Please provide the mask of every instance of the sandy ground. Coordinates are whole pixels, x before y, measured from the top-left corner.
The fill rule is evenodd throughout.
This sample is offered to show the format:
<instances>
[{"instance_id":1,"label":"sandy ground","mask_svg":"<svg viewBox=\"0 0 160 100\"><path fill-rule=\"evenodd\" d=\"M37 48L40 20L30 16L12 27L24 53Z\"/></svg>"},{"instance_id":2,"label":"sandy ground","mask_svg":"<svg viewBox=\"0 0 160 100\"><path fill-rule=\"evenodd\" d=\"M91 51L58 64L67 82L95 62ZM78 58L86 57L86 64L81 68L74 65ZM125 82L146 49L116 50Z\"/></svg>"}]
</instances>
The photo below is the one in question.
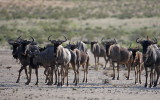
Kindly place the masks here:
<instances>
[{"instance_id":1,"label":"sandy ground","mask_svg":"<svg viewBox=\"0 0 160 100\"><path fill-rule=\"evenodd\" d=\"M133 70L131 71L130 80L126 80L125 75L126 77L127 71L122 68L121 67L120 74L120 80L111 80L112 78L111 76L112 72L109 67L107 70L103 70L101 66L97 72L92 65L94 65L94 60L92 54L91 57L88 78L88 83L82 83L83 73L81 69L80 74L80 83L78 86L74 86L73 81L73 70L70 69L69 74L69 86L64 85L63 87L58 87L54 85L50 86L47 86L44 81L45 77L43 73L44 69L45 68L39 68L39 85L37 86L34 85L36 81L34 71L32 71L32 79L31 84L27 86L25 85L26 79L24 72L25 71L22 71L20 83L16 83L17 78L18 74L18 70L20 69L20 64L19 64L13 59L11 54L11 50L2 48L0 50L0 100L21 100L25 99L42 100L46 99L48 100L52 99L57 100L106 100L144 100L152 100L150 99L159 100L160 98L160 85L159 85L155 88L145 88L143 87L145 78L144 77L145 74L143 70L142 77L142 84L134 84L134 72ZM103 59L100 59L101 63L105 63Z\"/></svg>"}]
</instances>

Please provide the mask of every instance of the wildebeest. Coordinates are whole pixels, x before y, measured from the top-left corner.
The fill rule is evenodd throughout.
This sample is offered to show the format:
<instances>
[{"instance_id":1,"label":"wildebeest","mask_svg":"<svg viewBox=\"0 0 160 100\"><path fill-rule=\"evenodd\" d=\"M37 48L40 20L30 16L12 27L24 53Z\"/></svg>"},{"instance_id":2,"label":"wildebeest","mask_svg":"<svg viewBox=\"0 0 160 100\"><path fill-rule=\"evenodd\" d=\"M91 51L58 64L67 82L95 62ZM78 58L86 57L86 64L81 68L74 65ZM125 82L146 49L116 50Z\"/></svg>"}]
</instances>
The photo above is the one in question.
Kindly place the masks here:
<instances>
[{"instance_id":1,"label":"wildebeest","mask_svg":"<svg viewBox=\"0 0 160 100\"><path fill-rule=\"evenodd\" d=\"M122 47L121 48L119 44L114 44L110 46L108 54L113 66L113 78L112 78L114 81L115 77L115 70L114 66L115 68L114 63L115 61L117 64L117 71L118 73L117 80L119 80L119 64L123 64L127 66L128 68L128 75L127 80L129 80L130 67L130 63L129 63L131 56L131 52L127 50L129 49Z\"/></svg>"},{"instance_id":2,"label":"wildebeest","mask_svg":"<svg viewBox=\"0 0 160 100\"><path fill-rule=\"evenodd\" d=\"M135 84L138 83L138 78L139 80L140 85L141 83L141 73L143 66L143 55L141 51L140 53L139 47L134 48L130 48L129 46L128 50L132 52L132 59L130 60L131 66L132 67L133 65L135 72Z\"/></svg>"},{"instance_id":3,"label":"wildebeest","mask_svg":"<svg viewBox=\"0 0 160 100\"><path fill-rule=\"evenodd\" d=\"M145 87L147 87L148 72L148 68L149 68L151 69L150 74L150 83L149 87L152 87L153 85L156 86L157 84L160 72L160 51L156 44L157 43L157 39L156 38L153 40L149 40L148 37L148 35L146 40L139 40L139 38L136 39L136 42L141 44L142 45L143 53L144 69L145 67L146 76ZM155 70L157 74L157 78L155 82L154 81L154 75L153 77L154 70Z\"/></svg>"},{"instance_id":4,"label":"wildebeest","mask_svg":"<svg viewBox=\"0 0 160 100\"><path fill-rule=\"evenodd\" d=\"M74 44L69 44L71 51L75 54L74 58L71 58L71 63L73 67L75 74L76 74L74 80L76 86L78 82L79 84L79 69L82 64L82 66L84 71L84 75L82 83L83 82L87 82L88 67L89 63L89 57L88 53L81 50L79 50L78 46Z\"/></svg>"},{"instance_id":5,"label":"wildebeest","mask_svg":"<svg viewBox=\"0 0 160 100\"><path fill-rule=\"evenodd\" d=\"M97 68L97 62L99 65L99 57L103 57L105 61L105 68L106 66L107 60L106 55L106 51L104 46L99 44L98 41L90 41L92 42L87 41L84 43L92 45L91 46L91 52L93 53L95 61L95 68Z\"/></svg>"},{"instance_id":6,"label":"wildebeest","mask_svg":"<svg viewBox=\"0 0 160 100\"><path fill-rule=\"evenodd\" d=\"M52 44L54 44L54 51L55 49L54 53L57 55L55 55L56 59L56 63L57 65L61 65L61 70L59 71L58 69L58 85L61 85L61 87L64 83L64 80L67 75L67 86L68 84L68 69L71 58L71 55L68 49L63 47L61 44L62 44L62 43L67 41L67 39L64 35L65 40L50 40ZM59 76L61 75L61 84L60 83L59 78L60 80ZM52 36L49 36L48 41L49 39L49 38Z\"/></svg>"},{"instance_id":7,"label":"wildebeest","mask_svg":"<svg viewBox=\"0 0 160 100\"><path fill-rule=\"evenodd\" d=\"M32 60L32 65L36 66L40 65L44 67L45 69L44 74L46 75L46 79L48 79L48 81L47 85L52 85L53 83L53 71L55 71L57 70L56 65L56 59L55 46L51 45L48 45L44 48L36 51L32 52L29 50L28 49L29 53L29 56L32 57L33 61ZM55 74L55 84L57 84L57 76L56 71ZM51 37L49 35L48 40L51 41L49 38ZM49 69L50 66L50 71Z\"/></svg>"},{"instance_id":8,"label":"wildebeest","mask_svg":"<svg viewBox=\"0 0 160 100\"><path fill-rule=\"evenodd\" d=\"M28 84L28 80L27 67L26 69L27 65L30 65L30 58L28 57L27 56L25 53L26 46L29 45L34 45L35 43L33 38L31 36L32 40L33 41L31 41L20 39L20 38L19 36L20 41L17 41L13 43L14 42L9 41L8 40L9 44L13 45L13 49L14 49L12 53L15 58L19 59L19 60L21 64L21 70L20 68L18 78L16 82L17 84L19 82L21 73L23 69L25 69L25 73L26 73L27 80L26 84ZM38 81L37 79L36 86ZM30 67L31 69L31 66Z\"/></svg>"},{"instance_id":9,"label":"wildebeest","mask_svg":"<svg viewBox=\"0 0 160 100\"><path fill-rule=\"evenodd\" d=\"M104 38L101 39L101 44L104 46L107 58L107 60L106 64L110 61L109 54L109 49L111 45L116 44L117 44L114 38L114 40L104 40ZM104 70L106 67L105 65Z\"/></svg>"}]
</instances>

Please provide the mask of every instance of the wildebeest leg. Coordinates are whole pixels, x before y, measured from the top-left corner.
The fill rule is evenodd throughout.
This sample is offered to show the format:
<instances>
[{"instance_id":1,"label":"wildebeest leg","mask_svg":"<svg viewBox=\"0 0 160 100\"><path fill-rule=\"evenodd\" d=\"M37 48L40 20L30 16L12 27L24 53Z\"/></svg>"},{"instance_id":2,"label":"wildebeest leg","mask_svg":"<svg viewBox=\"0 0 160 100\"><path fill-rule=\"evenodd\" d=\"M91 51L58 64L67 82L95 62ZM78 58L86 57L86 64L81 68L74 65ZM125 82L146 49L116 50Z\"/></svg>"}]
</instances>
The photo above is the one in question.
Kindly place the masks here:
<instances>
[{"instance_id":1,"label":"wildebeest leg","mask_svg":"<svg viewBox=\"0 0 160 100\"><path fill-rule=\"evenodd\" d=\"M113 71L113 76L112 80L115 80L115 67L113 62L112 61Z\"/></svg>"},{"instance_id":2,"label":"wildebeest leg","mask_svg":"<svg viewBox=\"0 0 160 100\"><path fill-rule=\"evenodd\" d=\"M67 87L68 85L68 72L69 64L67 64L66 68L67 80Z\"/></svg>"},{"instance_id":3,"label":"wildebeest leg","mask_svg":"<svg viewBox=\"0 0 160 100\"><path fill-rule=\"evenodd\" d=\"M58 71L58 84L56 85L60 86L60 79L61 71L60 73L61 68L59 71L59 67L57 71Z\"/></svg>"},{"instance_id":4,"label":"wildebeest leg","mask_svg":"<svg viewBox=\"0 0 160 100\"><path fill-rule=\"evenodd\" d=\"M119 63L117 63L117 71L118 73L117 80L119 80Z\"/></svg>"},{"instance_id":5,"label":"wildebeest leg","mask_svg":"<svg viewBox=\"0 0 160 100\"><path fill-rule=\"evenodd\" d=\"M51 68L51 69L49 73L51 75L51 79L50 80L47 84L48 85L52 85L53 83L53 69L54 69L52 65Z\"/></svg>"},{"instance_id":6,"label":"wildebeest leg","mask_svg":"<svg viewBox=\"0 0 160 100\"><path fill-rule=\"evenodd\" d=\"M57 83L57 76L58 68L56 66L54 73L55 71L55 81L54 85L58 84Z\"/></svg>"},{"instance_id":7,"label":"wildebeest leg","mask_svg":"<svg viewBox=\"0 0 160 100\"><path fill-rule=\"evenodd\" d=\"M154 87L156 87L158 82L159 76L160 75L158 70L156 70L157 74L157 77L155 82L154 83Z\"/></svg>"},{"instance_id":8,"label":"wildebeest leg","mask_svg":"<svg viewBox=\"0 0 160 100\"><path fill-rule=\"evenodd\" d=\"M96 63L97 63L96 60L96 56L94 54L95 62L95 70L97 68Z\"/></svg>"},{"instance_id":9,"label":"wildebeest leg","mask_svg":"<svg viewBox=\"0 0 160 100\"><path fill-rule=\"evenodd\" d=\"M131 67L130 66L129 64L126 64L128 68L128 73L127 80L129 80L130 72Z\"/></svg>"},{"instance_id":10,"label":"wildebeest leg","mask_svg":"<svg viewBox=\"0 0 160 100\"><path fill-rule=\"evenodd\" d=\"M50 71L51 75L51 86L53 83L53 75L54 67L56 66L51 66L51 73Z\"/></svg>"},{"instance_id":11,"label":"wildebeest leg","mask_svg":"<svg viewBox=\"0 0 160 100\"><path fill-rule=\"evenodd\" d=\"M27 66L24 66L22 65L19 71L18 79L17 79L16 83L19 83L20 77L22 70ZM27 80L28 80L28 79L27 78Z\"/></svg>"},{"instance_id":12,"label":"wildebeest leg","mask_svg":"<svg viewBox=\"0 0 160 100\"><path fill-rule=\"evenodd\" d=\"M97 70L99 66L99 55L97 58Z\"/></svg>"},{"instance_id":13,"label":"wildebeest leg","mask_svg":"<svg viewBox=\"0 0 160 100\"><path fill-rule=\"evenodd\" d=\"M104 56L105 63L105 67L102 69L106 69L106 66L109 60Z\"/></svg>"},{"instance_id":14,"label":"wildebeest leg","mask_svg":"<svg viewBox=\"0 0 160 100\"><path fill-rule=\"evenodd\" d=\"M74 79L73 83L76 83L76 73L75 64L71 63L74 73Z\"/></svg>"},{"instance_id":15,"label":"wildebeest leg","mask_svg":"<svg viewBox=\"0 0 160 100\"><path fill-rule=\"evenodd\" d=\"M83 82L82 80L83 84L85 81L85 76L86 70L84 69L84 65L82 65L84 72Z\"/></svg>"},{"instance_id":16,"label":"wildebeest leg","mask_svg":"<svg viewBox=\"0 0 160 100\"><path fill-rule=\"evenodd\" d=\"M150 83L149 87L151 88L152 87L153 79L153 68L151 68L150 77Z\"/></svg>"},{"instance_id":17,"label":"wildebeest leg","mask_svg":"<svg viewBox=\"0 0 160 100\"><path fill-rule=\"evenodd\" d=\"M38 68L36 68L35 71L37 80L35 85L38 85Z\"/></svg>"},{"instance_id":18,"label":"wildebeest leg","mask_svg":"<svg viewBox=\"0 0 160 100\"><path fill-rule=\"evenodd\" d=\"M139 82L141 85L141 73L142 69L141 71L142 67L141 69L142 65L140 63L139 66L139 71L138 69L139 77Z\"/></svg>"},{"instance_id":19,"label":"wildebeest leg","mask_svg":"<svg viewBox=\"0 0 160 100\"><path fill-rule=\"evenodd\" d=\"M154 69L153 74L153 78L152 83L154 86L154 84L156 80L156 71Z\"/></svg>"},{"instance_id":20,"label":"wildebeest leg","mask_svg":"<svg viewBox=\"0 0 160 100\"><path fill-rule=\"evenodd\" d=\"M48 79L49 81L49 76L48 71L49 73L48 67L46 67L44 73L45 77L46 76L45 82L46 84Z\"/></svg>"},{"instance_id":21,"label":"wildebeest leg","mask_svg":"<svg viewBox=\"0 0 160 100\"><path fill-rule=\"evenodd\" d=\"M79 83L79 70L80 64L78 64L77 71L77 83Z\"/></svg>"},{"instance_id":22,"label":"wildebeest leg","mask_svg":"<svg viewBox=\"0 0 160 100\"><path fill-rule=\"evenodd\" d=\"M24 84L28 85L29 85L29 84L31 81L31 77L32 69L30 65L29 68L29 77L28 81Z\"/></svg>"},{"instance_id":23,"label":"wildebeest leg","mask_svg":"<svg viewBox=\"0 0 160 100\"><path fill-rule=\"evenodd\" d=\"M145 87L147 87L147 85L148 73L147 67L145 67L146 76Z\"/></svg>"},{"instance_id":24,"label":"wildebeest leg","mask_svg":"<svg viewBox=\"0 0 160 100\"><path fill-rule=\"evenodd\" d=\"M24 67L27 80L28 80L28 76L27 67Z\"/></svg>"},{"instance_id":25,"label":"wildebeest leg","mask_svg":"<svg viewBox=\"0 0 160 100\"><path fill-rule=\"evenodd\" d=\"M135 71L135 85L137 82L137 77L138 73L137 70L137 66L134 67Z\"/></svg>"},{"instance_id":26,"label":"wildebeest leg","mask_svg":"<svg viewBox=\"0 0 160 100\"><path fill-rule=\"evenodd\" d=\"M86 71L86 84L88 82L87 78L88 72L89 61L89 57L86 64L86 69L85 67Z\"/></svg>"},{"instance_id":27,"label":"wildebeest leg","mask_svg":"<svg viewBox=\"0 0 160 100\"><path fill-rule=\"evenodd\" d=\"M65 66L64 65L62 66L61 75L62 73L61 78L61 86L64 85L65 73L65 69L64 68Z\"/></svg>"}]
</instances>

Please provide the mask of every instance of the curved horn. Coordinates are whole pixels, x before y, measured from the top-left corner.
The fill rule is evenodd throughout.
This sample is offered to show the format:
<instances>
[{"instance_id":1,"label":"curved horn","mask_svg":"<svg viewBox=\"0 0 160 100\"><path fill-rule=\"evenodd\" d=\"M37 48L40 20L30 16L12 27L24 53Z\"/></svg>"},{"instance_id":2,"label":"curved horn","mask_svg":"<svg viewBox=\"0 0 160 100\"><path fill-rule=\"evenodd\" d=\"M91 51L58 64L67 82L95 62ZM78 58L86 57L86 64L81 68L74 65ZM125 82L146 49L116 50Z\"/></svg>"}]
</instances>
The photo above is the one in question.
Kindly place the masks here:
<instances>
[{"instance_id":1,"label":"curved horn","mask_svg":"<svg viewBox=\"0 0 160 100\"><path fill-rule=\"evenodd\" d=\"M104 39L104 36L101 40L102 43Z\"/></svg>"},{"instance_id":2,"label":"curved horn","mask_svg":"<svg viewBox=\"0 0 160 100\"><path fill-rule=\"evenodd\" d=\"M20 35L17 39L17 40L20 39L21 39L21 37Z\"/></svg>"},{"instance_id":3,"label":"curved horn","mask_svg":"<svg viewBox=\"0 0 160 100\"><path fill-rule=\"evenodd\" d=\"M65 40L61 42L66 42L67 40L66 36L64 36Z\"/></svg>"},{"instance_id":4,"label":"curved horn","mask_svg":"<svg viewBox=\"0 0 160 100\"><path fill-rule=\"evenodd\" d=\"M138 43L140 43L142 39L140 41L139 38L137 38L136 41Z\"/></svg>"},{"instance_id":5,"label":"curved horn","mask_svg":"<svg viewBox=\"0 0 160 100\"><path fill-rule=\"evenodd\" d=\"M157 39L154 37L153 43L156 44L157 44Z\"/></svg>"},{"instance_id":6,"label":"curved horn","mask_svg":"<svg viewBox=\"0 0 160 100\"><path fill-rule=\"evenodd\" d=\"M34 42L34 38L31 36L30 36L32 40L32 42Z\"/></svg>"},{"instance_id":7,"label":"curved horn","mask_svg":"<svg viewBox=\"0 0 160 100\"><path fill-rule=\"evenodd\" d=\"M48 41L53 41L49 39L51 38L49 37L53 36L51 34L48 38Z\"/></svg>"}]
</instances>

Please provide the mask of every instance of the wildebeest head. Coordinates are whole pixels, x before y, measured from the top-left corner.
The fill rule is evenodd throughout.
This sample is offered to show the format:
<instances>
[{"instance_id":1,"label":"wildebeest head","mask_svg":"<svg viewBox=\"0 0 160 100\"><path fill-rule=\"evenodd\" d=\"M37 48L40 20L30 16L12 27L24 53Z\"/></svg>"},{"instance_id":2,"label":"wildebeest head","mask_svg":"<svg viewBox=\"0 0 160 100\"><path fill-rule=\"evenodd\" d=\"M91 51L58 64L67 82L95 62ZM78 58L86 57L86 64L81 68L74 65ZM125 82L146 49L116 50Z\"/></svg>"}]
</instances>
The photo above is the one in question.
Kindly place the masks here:
<instances>
[{"instance_id":1,"label":"wildebeest head","mask_svg":"<svg viewBox=\"0 0 160 100\"><path fill-rule=\"evenodd\" d=\"M101 40L101 42L104 46L106 50L107 55L108 53L109 47L114 44L118 44L117 43L115 39L113 40L105 40L105 42L103 37Z\"/></svg>"},{"instance_id":2,"label":"wildebeest head","mask_svg":"<svg viewBox=\"0 0 160 100\"><path fill-rule=\"evenodd\" d=\"M131 48L131 44L130 47L127 49L132 52L133 61L135 58L137 50L138 52L139 50L139 46L134 48Z\"/></svg>"},{"instance_id":3,"label":"wildebeest head","mask_svg":"<svg viewBox=\"0 0 160 100\"><path fill-rule=\"evenodd\" d=\"M22 55L26 55L25 51L26 49L26 47L27 45L32 43L35 44L33 37L30 38L33 40L22 40L21 43L22 53L21 51Z\"/></svg>"},{"instance_id":4,"label":"wildebeest head","mask_svg":"<svg viewBox=\"0 0 160 100\"><path fill-rule=\"evenodd\" d=\"M21 39L21 36L19 37L15 40L8 40L8 42L11 46L12 44L12 50L13 48L12 54L15 59L17 59L18 56L16 51L17 49L21 44L20 41L21 41L20 37Z\"/></svg>"},{"instance_id":5,"label":"wildebeest head","mask_svg":"<svg viewBox=\"0 0 160 100\"><path fill-rule=\"evenodd\" d=\"M49 40L53 45L54 43L54 53L58 52L57 51L57 47L62 44L62 43L67 41L67 39L64 35L65 40L50 40L51 35L52 36L51 34L48 38L48 42Z\"/></svg>"},{"instance_id":6,"label":"wildebeest head","mask_svg":"<svg viewBox=\"0 0 160 100\"><path fill-rule=\"evenodd\" d=\"M153 40L149 40L148 37L148 35L146 40L144 40L140 39L140 41L138 37L136 40L136 42L141 44L142 45L143 53L144 54L146 54L148 46L150 46L152 44L156 44L157 43L157 39L156 38Z\"/></svg>"},{"instance_id":7,"label":"wildebeest head","mask_svg":"<svg viewBox=\"0 0 160 100\"><path fill-rule=\"evenodd\" d=\"M67 41L67 39L64 35L65 40L50 40L51 35L52 36L51 34L48 38L49 41L53 44L54 44L55 47L57 47L62 44L62 43Z\"/></svg>"}]
</instances>

